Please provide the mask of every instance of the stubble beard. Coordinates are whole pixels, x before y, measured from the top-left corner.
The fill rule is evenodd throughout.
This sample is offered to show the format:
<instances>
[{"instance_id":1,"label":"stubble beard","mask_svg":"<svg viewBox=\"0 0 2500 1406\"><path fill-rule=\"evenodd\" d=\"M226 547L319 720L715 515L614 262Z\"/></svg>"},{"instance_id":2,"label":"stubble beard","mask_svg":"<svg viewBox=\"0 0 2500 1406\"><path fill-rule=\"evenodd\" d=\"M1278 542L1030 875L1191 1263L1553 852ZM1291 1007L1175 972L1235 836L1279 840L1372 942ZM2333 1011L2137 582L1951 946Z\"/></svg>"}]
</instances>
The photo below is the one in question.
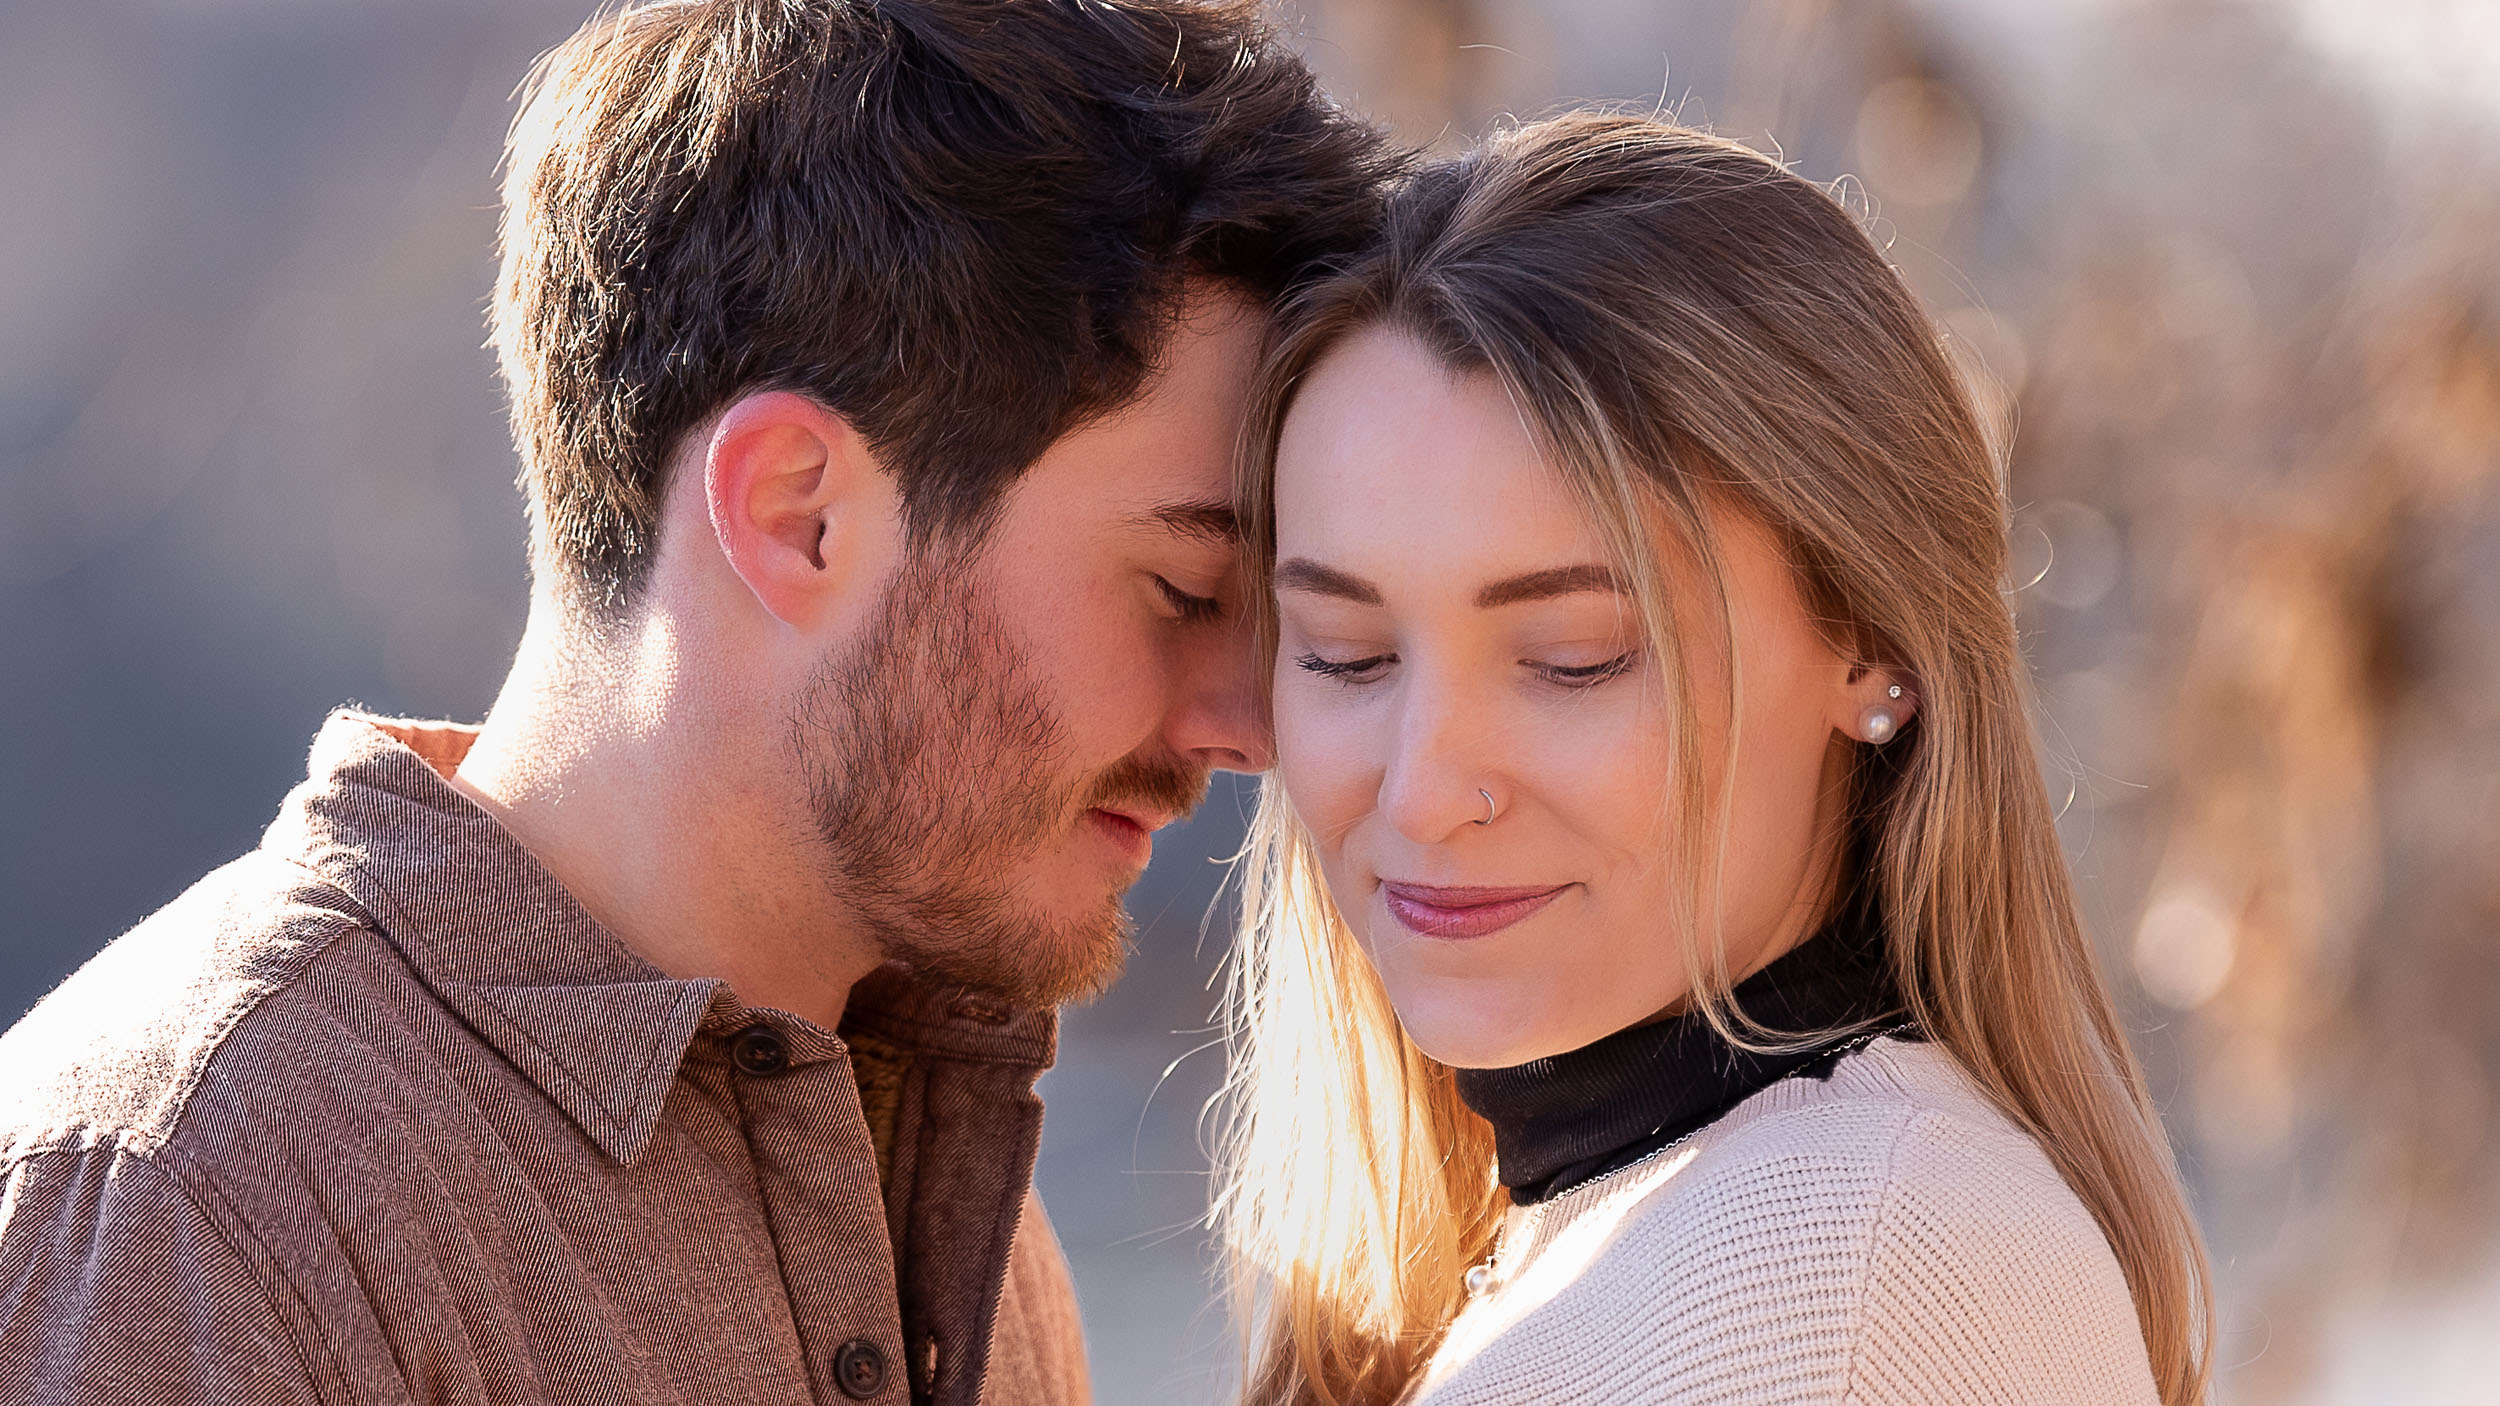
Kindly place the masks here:
<instances>
[{"instance_id":1,"label":"stubble beard","mask_svg":"<svg viewBox=\"0 0 2500 1406\"><path fill-rule=\"evenodd\" d=\"M1206 775L1175 760L1133 755L1092 777L1075 772L1068 762L1067 731L981 584L978 558L957 552L917 554L899 571L861 642L827 661L796 710L792 729L835 899L885 956L925 975L1031 1006L1051 1006L1097 993L1118 974L1134 928L1117 889L1107 889L1098 905L1052 914L1016 896L1014 882L1050 844L1063 840L1090 804L1137 799L1184 812L1204 796Z\"/></svg>"}]
</instances>

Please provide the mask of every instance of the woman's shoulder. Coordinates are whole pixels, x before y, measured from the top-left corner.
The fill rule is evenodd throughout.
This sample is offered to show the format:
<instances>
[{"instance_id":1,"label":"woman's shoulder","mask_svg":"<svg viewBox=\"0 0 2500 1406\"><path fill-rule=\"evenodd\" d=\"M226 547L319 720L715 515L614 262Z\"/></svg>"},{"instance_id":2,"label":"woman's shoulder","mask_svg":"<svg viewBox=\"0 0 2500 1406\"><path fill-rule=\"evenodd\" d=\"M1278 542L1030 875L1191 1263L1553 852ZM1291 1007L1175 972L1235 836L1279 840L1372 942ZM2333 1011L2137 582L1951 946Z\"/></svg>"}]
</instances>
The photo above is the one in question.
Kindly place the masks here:
<instances>
[{"instance_id":1,"label":"woman's shoulder","mask_svg":"<svg viewBox=\"0 0 2500 1406\"><path fill-rule=\"evenodd\" d=\"M1596 1190L1605 1200L1640 1199L1642 1218L1680 1219L1678 1212L1707 1203L1715 1217L1723 1199L1780 1208L1783 1223L1793 1226L1833 1225L1854 1239L1891 1204L1932 1194L1956 1200L1974 1191L1989 1199L2013 1199L2038 1213L2091 1226L2091 1219L2036 1141L1997 1108L1944 1050L1923 1042L1885 1038L1839 1060L1826 1076L1797 1075L1763 1090L1676 1149L1622 1178L1626 1185L1567 1193L1566 1201ZM1720 1222L1731 1233L1745 1228L1745 1222Z\"/></svg>"},{"instance_id":2,"label":"woman's shoulder","mask_svg":"<svg viewBox=\"0 0 2500 1406\"><path fill-rule=\"evenodd\" d=\"M1883 1038L1839 1060L1825 1077L1798 1075L1773 1085L1740 1105L1694 1140L1707 1148L1710 1169L1741 1176L1754 1163L1804 1157L1875 1193L1904 1177L1957 1176L2064 1184L2040 1146L1993 1103L1944 1049L1923 1041Z\"/></svg>"},{"instance_id":3,"label":"woman's shoulder","mask_svg":"<svg viewBox=\"0 0 2500 1406\"><path fill-rule=\"evenodd\" d=\"M2037 1142L1988 1098L1945 1050L1922 1042L1882 1041L1836 1067L1827 1085L1730 1138L1730 1162L1777 1161L1777 1150L1823 1141L1832 1155L1869 1173L1853 1182L1871 1196L1855 1207L1861 1224L1849 1399L1868 1401L1981 1400L2151 1402L2157 1398L2131 1293L2100 1225ZM1877 1116L1857 1119L1883 1131L1872 1137L1841 1136L1850 1109Z\"/></svg>"},{"instance_id":4,"label":"woman's shoulder","mask_svg":"<svg viewBox=\"0 0 2500 1406\"><path fill-rule=\"evenodd\" d=\"M1758 1095L1700 1136L1634 1171L1569 1193L1513 1222L1525 1252L1493 1296L1455 1324L1449 1346L1475 1364L1435 1363L1446 1382L1565 1372L1585 1400L1747 1400L2152 1402L2153 1387L2128 1289L2099 1227L2035 1142L1988 1101L1942 1049L1887 1039L1842 1060L1826 1079L1795 1078ZM1496 1400L1451 1390L1418 1397L1433 1404Z\"/></svg>"},{"instance_id":5,"label":"woman's shoulder","mask_svg":"<svg viewBox=\"0 0 2500 1406\"><path fill-rule=\"evenodd\" d=\"M1745 1196L1777 1201L1812 1193L1814 1205L1876 1237L1869 1249L1884 1254L1893 1235L1917 1236L1942 1263L2005 1251L2035 1271L2053 1261L2108 1270L2089 1286L2125 1296L2124 1280L2097 1222L2038 1142L1995 1104L1943 1048L1924 1042L1884 1039L1840 1061L1826 1079L1792 1078L1739 1107L1717 1128L1693 1166L1688 1195L1722 1181Z\"/></svg>"},{"instance_id":6,"label":"woman's shoulder","mask_svg":"<svg viewBox=\"0 0 2500 1406\"><path fill-rule=\"evenodd\" d=\"M1885 1038L1839 1061L1826 1078L1794 1077L1764 1091L1693 1140L1690 1162L1645 1188L1636 1220L1678 1238L1726 1239L1729 1250L1777 1250L1759 1262L1789 1262L1793 1252L1830 1260L1829 1268L1883 1269L1885 1257L1914 1250L1937 1264L1972 1264L1992 1257L2019 1260L2030 1280L2053 1263L2091 1271L2075 1288L2127 1298L2124 1282L2098 1224L2036 1140L1996 1106L1943 1048L1922 1042Z\"/></svg>"}]
</instances>

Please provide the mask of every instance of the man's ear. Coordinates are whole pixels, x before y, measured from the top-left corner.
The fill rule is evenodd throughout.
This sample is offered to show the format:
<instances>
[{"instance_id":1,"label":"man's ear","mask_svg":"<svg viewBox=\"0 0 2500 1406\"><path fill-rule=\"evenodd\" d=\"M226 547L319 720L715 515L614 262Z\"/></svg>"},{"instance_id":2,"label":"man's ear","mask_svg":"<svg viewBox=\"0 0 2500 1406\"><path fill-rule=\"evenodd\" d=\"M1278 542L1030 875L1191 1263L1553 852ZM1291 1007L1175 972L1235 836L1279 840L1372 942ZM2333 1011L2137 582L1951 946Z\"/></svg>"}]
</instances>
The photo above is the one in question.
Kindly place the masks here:
<instances>
[{"instance_id":1,"label":"man's ear","mask_svg":"<svg viewBox=\"0 0 2500 1406\"><path fill-rule=\"evenodd\" d=\"M808 629L828 606L856 598L866 575L882 571L899 513L899 494L861 436L844 418L798 393L772 390L741 397L718 416L710 430L700 465L709 517L725 561L768 612L787 624Z\"/></svg>"}]
</instances>

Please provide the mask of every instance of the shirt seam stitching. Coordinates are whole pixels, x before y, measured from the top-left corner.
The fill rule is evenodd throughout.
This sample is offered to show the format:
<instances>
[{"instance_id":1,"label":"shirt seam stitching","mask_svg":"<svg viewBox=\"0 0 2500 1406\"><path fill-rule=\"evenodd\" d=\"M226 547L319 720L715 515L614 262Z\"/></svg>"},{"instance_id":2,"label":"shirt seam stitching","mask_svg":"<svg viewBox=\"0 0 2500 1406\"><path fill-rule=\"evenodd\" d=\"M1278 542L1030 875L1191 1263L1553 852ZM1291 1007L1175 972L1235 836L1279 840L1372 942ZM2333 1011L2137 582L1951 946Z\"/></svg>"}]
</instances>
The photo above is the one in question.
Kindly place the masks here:
<instances>
[{"instance_id":1,"label":"shirt seam stitching","mask_svg":"<svg viewBox=\"0 0 2500 1406\"><path fill-rule=\"evenodd\" d=\"M221 1014L202 1044L201 1051L166 1088L166 1105L170 1113L161 1119L161 1131L153 1131L118 1120L100 1120L59 1129L56 1136L12 1149L4 1160L10 1166L26 1158L62 1151L80 1151L108 1145L142 1155L171 1146L190 1114L193 1101L210 1068L245 1021L270 999L295 986L314 963L346 932L370 929L359 907L352 912L327 912L315 927L317 938L278 978ZM270 856L293 865L286 856Z\"/></svg>"},{"instance_id":2,"label":"shirt seam stitching","mask_svg":"<svg viewBox=\"0 0 2500 1406\"><path fill-rule=\"evenodd\" d=\"M1861 1402L1860 1381L1870 1327L1868 1307L1874 1285L1877 1258L1882 1235L1899 1206L1903 1192L1903 1178L1898 1174L1902 1150L1913 1128L1927 1117L1930 1111L1912 1108L1894 1128L1885 1150L1882 1197L1869 1224L1856 1290L1851 1300L1850 1354L1843 1382L1843 1401L1852 1403Z\"/></svg>"},{"instance_id":3,"label":"shirt seam stitching","mask_svg":"<svg viewBox=\"0 0 2500 1406\"><path fill-rule=\"evenodd\" d=\"M306 1331L315 1319L309 1301L277 1265L277 1257L194 1159L133 1129L121 1129L108 1140L82 1146L52 1145L9 1157L4 1165L11 1171L41 1156L90 1156L101 1153L127 1157L159 1174L200 1216L201 1220L245 1269L272 1312L284 1326L318 1401L328 1406L356 1401L349 1376L318 1335Z\"/></svg>"},{"instance_id":4,"label":"shirt seam stitching","mask_svg":"<svg viewBox=\"0 0 2500 1406\"><path fill-rule=\"evenodd\" d=\"M203 1043L200 1052L167 1087L166 1104L171 1113L161 1120L161 1132L117 1120L101 1120L59 1129L55 1137L14 1149L0 1162L13 1167L24 1159L63 1151L78 1152L108 1146L152 1159L155 1151L171 1148L192 1110L192 1103L210 1068L245 1021L270 999L293 987L309 969L341 936L364 927L355 914L331 912L321 922L319 936L282 976L222 1014Z\"/></svg>"},{"instance_id":5,"label":"shirt seam stitching","mask_svg":"<svg viewBox=\"0 0 2500 1406\"><path fill-rule=\"evenodd\" d=\"M235 1004L213 1029L213 1034L204 1042L202 1054L186 1068L172 1095L172 1114L165 1120L161 1143L169 1148L192 1111L192 1103L210 1068L242 1025L273 997L295 986L316 962L346 933L365 929L354 915L333 912L321 921L322 932L281 979L270 982L266 988Z\"/></svg>"},{"instance_id":6,"label":"shirt seam stitching","mask_svg":"<svg viewBox=\"0 0 2500 1406\"><path fill-rule=\"evenodd\" d=\"M293 1316L280 1311L312 1376L315 1393L323 1403L351 1403L357 1399L350 1376L319 1333L305 1333L318 1320L310 1301L285 1272L279 1257L225 1194L212 1175L184 1150L168 1147L161 1155L143 1159L159 1167L202 1211L204 1217L251 1270L276 1310L281 1292L297 1309ZM245 1254L237 1238L248 1239L259 1256ZM317 1362L327 1373L310 1370Z\"/></svg>"}]
</instances>

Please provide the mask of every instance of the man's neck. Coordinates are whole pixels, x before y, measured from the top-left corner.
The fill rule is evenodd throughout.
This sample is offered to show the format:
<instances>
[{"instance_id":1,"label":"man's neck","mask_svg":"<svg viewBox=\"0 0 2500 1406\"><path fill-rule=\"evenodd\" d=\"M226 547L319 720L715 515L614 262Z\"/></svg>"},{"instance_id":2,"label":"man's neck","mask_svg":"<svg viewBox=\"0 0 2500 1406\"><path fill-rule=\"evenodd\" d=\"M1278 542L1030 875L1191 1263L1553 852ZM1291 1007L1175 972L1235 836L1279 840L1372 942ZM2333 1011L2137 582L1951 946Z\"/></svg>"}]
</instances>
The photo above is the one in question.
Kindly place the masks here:
<instances>
[{"instance_id":1,"label":"man's neck","mask_svg":"<svg viewBox=\"0 0 2500 1406\"><path fill-rule=\"evenodd\" d=\"M685 662L628 640L588 648L551 639L536 611L513 672L451 783L507 827L601 925L672 978L724 978L743 1003L785 1010L830 1030L837 1027L851 987L881 961L861 933L829 908L798 801L777 810L771 801L792 787L792 768L764 752L780 728L736 725L717 703L678 686Z\"/></svg>"}]
</instances>

